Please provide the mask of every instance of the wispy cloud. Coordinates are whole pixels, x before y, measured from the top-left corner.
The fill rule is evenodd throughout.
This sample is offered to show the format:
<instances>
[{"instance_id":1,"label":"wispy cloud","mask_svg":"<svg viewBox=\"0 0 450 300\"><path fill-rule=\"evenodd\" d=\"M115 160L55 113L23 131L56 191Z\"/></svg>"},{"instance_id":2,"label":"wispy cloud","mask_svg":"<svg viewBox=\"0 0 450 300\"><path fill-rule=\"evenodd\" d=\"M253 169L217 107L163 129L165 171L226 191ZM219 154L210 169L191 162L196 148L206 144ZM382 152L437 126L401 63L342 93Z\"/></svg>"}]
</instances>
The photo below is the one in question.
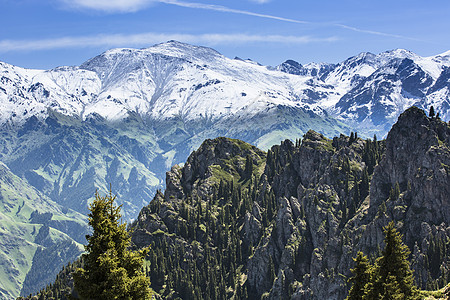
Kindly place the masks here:
<instances>
[{"instance_id":1,"label":"wispy cloud","mask_svg":"<svg viewBox=\"0 0 450 300\"><path fill-rule=\"evenodd\" d=\"M333 24L333 25L338 27L356 32L365 33L373 35L376 35L390 37L404 39L419 41L421 40L417 39L400 35L393 34L376 31L371 30L367 30L354 27L342 24Z\"/></svg>"},{"instance_id":2,"label":"wispy cloud","mask_svg":"<svg viewBox=\"0 0 450 300\"><path fill-rule=\"evenodd\" d=\"M282 21L300 24L306 24L311 23L306 21L287 18L272 15L264 14L257 13L244 10L233 9L231 8L219 5L206 4L200 3L184 2L176 0L157 0L158 2L168 4L184 7L191 8L208 10L215 11L230 13L246 15L257 17Z\"/></svg>"},{"instance_id":3,"label":"wispy cloud","mask_svg":"<svg viewBox=\"0 0 450 300\"><path fill-rule=\"evenodd\" d=\"M287 18L266 14L262 14L243 10L233 9L225 6L219 5L189 2L174 0L94 0L59 0L67 6L71 8L88 9L109 12L133 12L149 6L150 4L161 3L183 7L196 9L200 9L246 15L288 22L304 24L310 22ZM263 3L270 1L268 0L255 0L256 2Z\"/></svg>"},{"instance_id":4,"label":"wispy cloud","mask_svg":"<svg viewBox=\"0 0 450 300\"><path fill-rule=\"evenodd\" d=\"M59 0L62 2L69 8L83 9L94 10L102 11L110 13L119 12L134 12L140 10L149 6L153 2L158 2L154 0Z\"/></svg>"},{"instance_id":5,"label":"wispy cloud","mask_svg":"<svg viewBox=\"0 0 450 300\"><path fill-rule=\"evenodd\" d=\"M68 48L103 47L113 47L146 46L170 40L176 40L188 43L202 44L211 46L218 45L258 43L308 44L309 43L329 43L339 40L336 36L321 38L309 36L260 35L240 34L203 34L199 35L181 34L175 34L153 33L144 33L127 35L121 34L85 36L73 37L68 37L49 39L25 40L0 40L0 53L16 51L25 51L48 50Z\"/></svg>"},{"instance_id":6,"label":"wispy cloud","mask_svg":"<svg viewBox=\"0 0 450 300\"><path fill-rule=\"evenodd\" d=\"M113 12L117 11L121 12L136 11L148 6L153 3L162 3L181 7L214 11L244 15L293 23L300 24L310 24L324 26L332 26L355 32L363 33L367 34L398 38L410 40L418 40L405 36L399 35L377 31L364 29L359 28L342 24L318 22L314 22L289 18L266 14L264 14L243 10L235 9L220 5L191 2L187 2L176 0L98 0L94 1L90 0L59 0L73 7L91 9L109 12ZM265 3L271 0L250 0L259 3Z\"/></svg>"},{"instance_id":7,"label":"wispy cloud","mask_svg":"<svg viewBox=\"0 0 450 300\"><path fill-rule=\"evenodd\" d=\"M277 20L287 22L300 24L327 25L337 27L351 31L375 35L390 37L400 38L404 39L415 40L414 38L393 34L370 30L367 30L345 25L346 24L325 23L313 22L288 18L286 18L270 15L257 13L229 8L224 6L212 5L197 3L184 2L177 0L158 0L158 2L179 6L191 8L202 9L224 12L229 13L233 13L246 15L264 18ZM267 2L267 0L254 0L260 2Z\"/></svg>"}]
</instances>

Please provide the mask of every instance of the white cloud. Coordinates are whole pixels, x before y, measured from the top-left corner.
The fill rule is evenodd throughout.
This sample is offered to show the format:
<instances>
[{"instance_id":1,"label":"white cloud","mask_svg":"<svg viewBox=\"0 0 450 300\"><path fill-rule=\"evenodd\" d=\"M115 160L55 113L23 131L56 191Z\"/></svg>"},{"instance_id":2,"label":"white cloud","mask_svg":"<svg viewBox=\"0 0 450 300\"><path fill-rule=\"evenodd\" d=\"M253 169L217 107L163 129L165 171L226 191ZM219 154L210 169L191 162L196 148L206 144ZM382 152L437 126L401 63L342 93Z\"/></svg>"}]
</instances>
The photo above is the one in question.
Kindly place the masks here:
<instances>
[{"instance_id":1,"label":"white cloud","mask_svg":"<svg viewBox=\"0 0 450 300\"><path fill-rule=\"evenodd\" d=\"M229 13L245 15L293 23L302 24L328 25L341 28L347 30L368 34L412 40L416 40L416 39L404 36L388 33L371 30L368 30L342 24L336 24L312 22L288 18L242 10L235 9L220 5L208 4L191 2L187 2L176 0L94 0L59 0L74 8L90 9L108 12L129 12L136 11L148 6L153 3L161 3L195 9L199 9ZM259 3L265 3L272 0L250 0Z\"/></svg>"},{"instance_id":2,"label":"white cloud","mask_svg":"<svg viewBox=\"0 0 450 300\"><path fill-rule=\"evenodd\" d=\"M120 34L73 37L67 37L51 39L29 40L0 40L0 52L25 51L48 50L68 48L101 47L128 47L132 46L139 47L143 47L170 40L176 40L188 43L210 45L210 46L219 45L259 43L307 44L310 43L327 43L337 41L338 37L332 37L320 38L308 36L261 35L239 34L203 34L199 35L181 34L172 34L154 33L153 32L127 35Z\"/></svg>"},{"instance_id":3,"label":"white cloud","mask_svg":"<svg viewBox=\"0 0 450 300\"><path fill-rule=\"evenodd\" d=\"M60 0L67 6L70 8L84 9L95 10L103 11L111 13L116 12L132 12L140 10L150 5L155 0Z\"/></svg>"},{"instance_id":4,"label":"white cloud","mask_svg":"<svg viewBox=\"0 0 450 300\"><path fill-rule=\"evenodd\" d=\"M175 0L94 0L59 0L61 1L71 8L97 10L111 13L116 12L133 12L147 7L153 3L162 3L182 7L215 11L238 14L246 15L288 22L304 24L309 22L264 14L256 13L248 11L235 9L219 5L199 3L186 2ZM270 0L255 0L260 3L268 2Z\"/></svg>"},{"instance_id":5,"label":"white cloud","mask_svg":"<svg viewBox=\"0 0 450 300\"><path fill-rule=\"evenodd\" d=\"M264 4L269 2L272 0L251 0L249 1L255 2L260 4Z\"/></svg>"}]
</instances>

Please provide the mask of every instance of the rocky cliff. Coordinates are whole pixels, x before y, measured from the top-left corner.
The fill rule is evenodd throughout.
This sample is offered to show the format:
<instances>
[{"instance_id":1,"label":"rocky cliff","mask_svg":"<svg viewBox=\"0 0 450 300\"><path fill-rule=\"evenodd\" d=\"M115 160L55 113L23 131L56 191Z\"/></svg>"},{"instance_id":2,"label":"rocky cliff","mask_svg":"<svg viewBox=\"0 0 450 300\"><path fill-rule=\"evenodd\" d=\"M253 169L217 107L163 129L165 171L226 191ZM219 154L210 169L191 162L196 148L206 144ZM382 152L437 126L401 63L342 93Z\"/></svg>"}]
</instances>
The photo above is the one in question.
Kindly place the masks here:
<instances>
[{"instance_id":1,"label":"rocky cliff","mask_svg":"<svg viewBox=\"0 0 450 300\"><path fill-rule=\"evenodd\" d=\"M301 299L344 299L347 291L347 277L357 251L361 250L373 258L383 246L382 227L394 219L412 253L411 258L417 284L424 289L442 287L448 282L450 241L449 213L450 129L448 124L435 117L427 117L423 111L413 107L402 114L384 141L364 140L353 134L349 137L342 135L331 140L311 130L293 144L289 139L265 153L241 141L222 138L205 141L201 147L190 156L184 166L175 166L167 174L165 193L158 192L152 202L142 210L134 224L132 239L137 248L152 244L149 273L153 288L169 299L179 296L185 299L196 298L224 299L228 298Z\"/></svg>"}]
</instances>

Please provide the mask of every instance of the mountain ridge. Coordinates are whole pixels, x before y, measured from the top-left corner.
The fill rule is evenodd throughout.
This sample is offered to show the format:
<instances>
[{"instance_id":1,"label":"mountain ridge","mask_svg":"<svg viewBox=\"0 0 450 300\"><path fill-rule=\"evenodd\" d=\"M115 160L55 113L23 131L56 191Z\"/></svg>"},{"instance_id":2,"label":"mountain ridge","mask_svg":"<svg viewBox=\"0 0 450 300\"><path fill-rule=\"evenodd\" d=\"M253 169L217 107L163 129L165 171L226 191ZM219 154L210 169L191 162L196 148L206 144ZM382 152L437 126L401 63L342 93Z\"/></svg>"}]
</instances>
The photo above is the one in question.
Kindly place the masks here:
<instances>
[{"instance_id":1,"label":"mountain ridge","mask_svg":"<svg viewBox=\"0 0 450 300\"><path fill-rule=\"evenodd\" d=\"M260 112L267 106L286 105L290 107L301 107L320 115L327 115L348 123L355 128L362 118L368 125L357 130L368 137L377 132L382 137L389 128L377 127L377 123L386 122L391 126L401 111L414 104L425 110L433 104L443 119L448 119L448 89L432 87L442 74L446 80L444 69L450 67L450 57L447 52L429 57L422 57L404 49L397 49L376 54L364 52L337 64L319 64L311 63L304 66L290 59L276 67L263 66L238 59L230 59L210 48L172 41L141 49L121 48L109 50L89 60L77 67L60 67L45 71L23 69L2 63L2 90L5 94L0 104L4 107L0 120L3 124L7 120L23 122L24 118L34 115L45 117L47 108L55 109L64 114L85 118L89 113L97 113L110 120L122 120L131 112L154 119L181 118L187 121L205 118L218 119L234 114L247 115L245 106L252 102L261 103L253 108ZM398 81L388 78L380 82L370 78L377 71L387 75L396 70L390 66L395 60L411 59L417 68L398 76L402 81L397 88L371 97L375 102L363 110L363 106L369 103L368 98L354 99L356 106L344 106L341 100L363 92L360 88ZM422 76L430 76L429 82L423 83L425 89L434 91L429 94L408 94L407 82L402 79L417 71L424 72ZM31 110L23 108L15 110L5 103L5 96L11 100L26 101ZM390 100L383 105L383 98ZM371 107L381 112L371 111ZM404 83L406 93L402 92Z\"/></svg>"},{"instance_id":2,"label":"mountain ridge","mask_svg":"<svg viewBox=\"0 0 450 300\"><path fill-rule=\"evenodd\" d=\"M258 158L254 148L226 139L207 140L182 166L174 166L167 176L166 192L158 194L142 211L133 225L133 241L139 248L151 245L155 252L156 270L150 272L154 289L169 299L189 297L190 291L205 298L210 292L211 276L217 276L220 298L307 299L344 299L347 292L347 277L357 250L375 258L383 241L383 226L394 220L412 252L411 260L417 283L421 288L436 288L445 286L448 280L450 229L448 193L450 126L438 119L427 117L422 110L412 107L402 114L385 141L375 141L341 135L331 140L311 130L295 145L288 140L271 148L264 158ZM209 264L208 251L222 257L222 264L218 263L221 275L207 272L215 267ZM247 174L249 160L253 165L252 177ZM182 281L185 285L171 285L171 279ZM175 258L170 255L180 249L184 250ZM176 279L170 273L176 269ZM166 285L162 276L167 273ZM192 268L201 274L191 273ZM272 205L276 199L276 210ZM158 267L163 262L168 265ZM191 291L188 282L193 284Z\"/></svg>"},{"instance_id":3,"label":"mountain ridge","mask_svg":"<svg viewBox=\"0 0 450 300\"><path fill-rule=\"evenodd\" d=\"M85 216L63 207L50 200L11 172L7 166L0 162L0 218L1 222L0 231L0 242L2 246L0 252L1 261L0 266L0 276L2 284L0 288L0 298L10 299L18 296L21 291L23 296L34 292L42 286L53 280L60 268L69 261L77 259L83 250L84 236L88 230Z\"/></svg>"},{"instance_id":4,"label":"mountain ridge","mask_svg":"<svg viewBox=\"0 0 450 300\"><path fill-rule=\"evenodd\" d=\"M151 247L145 270L151 281L153 289L166 299L345 299L349 287L347 280L357 252L362 250L372 262L378 255L383 244L383 227L393 220L403 236L403 241L411 250L410 262L415 272L416 283L421 289L438 290L448 296L450 244L448 182L450 171L450 125L436 117L429 117L420 109L413 107L402 113L385 140L364 140L353 133L349 136L342 135L329 139L312 129L294 143L287 139L265 152L243 141L222 137L207 140L181 165L174 165L167 174L165 192L158 191L152 201L140 211L139 216L131 225L132 242L136 248ZM69 266L60 273L57 281L37 296L63 295L73 288L70 272L74 268Z\"/></svg>"},{"instance_id":5,"label":"mountain ridge","mask_svg":"<svg viewBox=\"0 0 450 300\"><path fill-rule=\"evenodd\" d=\"M174 164L184 163L192 151L197 150L204 140L224 136L240 139L266 150L286 139L294 140L305 134L327 150L330 146L326 138L357 131L360 137L377 135L382 138L401 111L412 104L427 109L432 105L443 120L448 120L450 64L448 52L424 59L403 49L377 54L363 53L338 64L309 64L304 66L293 61L276 67L262 66L249 60L229 59L210 48L194 46L173 41L145 49L117 49L107 51L78 66L60 67L49 70L27 70L0 62L0 159L15 175L55 203L84 214L96 190L106 192L111 184L124 210L124 218L129 221L135 219L141 207L147 205L157 190L164 187L165 172ZM324 138L308 134L310 128L322 134ZM284 143L283 150L290 143Z\"/></svg>"}]
</instances>

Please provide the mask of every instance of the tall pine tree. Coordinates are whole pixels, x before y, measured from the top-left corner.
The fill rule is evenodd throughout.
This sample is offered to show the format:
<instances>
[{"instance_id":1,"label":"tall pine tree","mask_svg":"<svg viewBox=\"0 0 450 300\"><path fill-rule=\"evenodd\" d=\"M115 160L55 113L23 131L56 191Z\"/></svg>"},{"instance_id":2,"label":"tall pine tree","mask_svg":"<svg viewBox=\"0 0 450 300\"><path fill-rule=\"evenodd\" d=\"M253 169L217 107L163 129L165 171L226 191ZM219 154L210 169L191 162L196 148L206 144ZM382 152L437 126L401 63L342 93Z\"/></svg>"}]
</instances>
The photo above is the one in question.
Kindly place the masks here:
<instances>
[{"instance_id":1,"label":"tall pine tree","mask_svg":"<svg viewBox=\"0 0 450 300\"><path fill-rule=\"evenodd\" d=\"M390 222L384 229L385 237L385 247L382 252L382 256L377 259L374 268L373 276L368 287L367 299L417 299L418 290L414 283L414 277L408 259L410 252L407 246L403 244L401 235L395 228L394 222Z\"/></svg>"},{"instance_id":2,"label":"tall pine tree","mask_svg":"<svg viewBox=\"0 0 450 300\"><path fill-rule=\"evenodd\" d=\"M143 260L149 249L145 249L135 252L128 250L130 243L130 237L126 229L126 224L120 222L121 216L120 212L121 206L114 206L115 197L110 190L109 194L103 198L96 192L94 202L90 205L89 224L93 230L92 235L87 236L88 244L85 246L86 254L84 254L84 267L78 269L74 274L74 281L75 287L81 299L150 299L152 294L150 287L150 280L144 276L142 268Z\"/></svg>"},{"instance_id":3,"label":"tall pine tree","mask_svg":"<svg viewBox=\"0 0 450 300\"><path fill-rule=\"evenodd\" d=\"M366 286L369 282L371 278L371 265L370 265L367 257L360 251L357 254L356 258L352 259L355 261L355 267L351 271L354 275L347 281L352 284L348 295L347 300L362 300L366 290Z\"/></svg>"}]
</instances>

